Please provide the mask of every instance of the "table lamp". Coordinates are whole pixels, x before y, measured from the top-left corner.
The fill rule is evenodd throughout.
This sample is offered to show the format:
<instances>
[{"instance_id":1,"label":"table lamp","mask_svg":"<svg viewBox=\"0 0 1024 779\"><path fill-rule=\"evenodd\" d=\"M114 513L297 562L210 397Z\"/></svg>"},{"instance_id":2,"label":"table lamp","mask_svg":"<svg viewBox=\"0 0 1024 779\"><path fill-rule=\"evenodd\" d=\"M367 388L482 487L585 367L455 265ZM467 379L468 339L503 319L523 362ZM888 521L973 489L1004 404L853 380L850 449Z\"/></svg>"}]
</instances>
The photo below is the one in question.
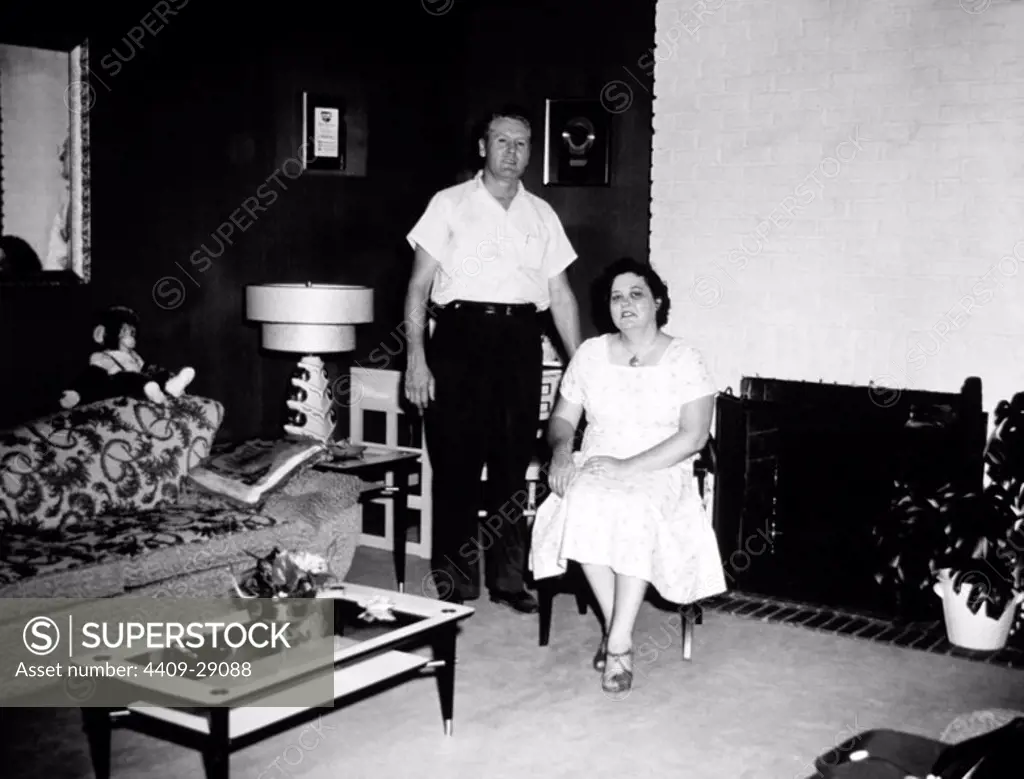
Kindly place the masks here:
<instances>
[{"instance_id":1,"label":"table lamp","mask_svg":"<svg viewBox=\"0 0 1024 779\"><path fill-rule=\"evenodd\" d=\"M246 289L247 319L261 324L261 344L266 349L303 355L291 377L285 433L293 437L312 438L325 443L330 439L337 422L333 396L323 360L319 355L353 350L355 346L355 325L373 322L373 290L369 287L306 283L249 284Z\"/></svg>"}]
</instances>

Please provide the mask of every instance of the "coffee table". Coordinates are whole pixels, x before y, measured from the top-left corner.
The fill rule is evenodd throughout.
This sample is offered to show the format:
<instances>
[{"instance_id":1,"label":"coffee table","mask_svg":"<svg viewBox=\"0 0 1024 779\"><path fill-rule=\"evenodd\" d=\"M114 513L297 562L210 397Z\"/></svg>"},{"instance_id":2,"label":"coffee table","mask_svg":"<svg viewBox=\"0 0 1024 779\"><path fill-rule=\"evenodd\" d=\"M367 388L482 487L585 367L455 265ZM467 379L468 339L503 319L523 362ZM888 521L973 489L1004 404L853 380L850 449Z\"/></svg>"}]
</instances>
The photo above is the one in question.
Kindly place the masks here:
<instances>
[{"instance_id":1,"label":"coffee table","mask_svg":"<svg viewBox=\"0 0 1024 779\"><path fill-rule=\"evenodd\" d=\"M96 779L111 777L111 734L114 729L130 729L202 752L207 779L229 778L229 754L429 670L437 679L445 735L452 735L457 630L459 623L475 613L471 607L373 587L347 583L318 596L333 599L335 614L333 668L303 669L287 668L273 682L267 677L255 685L252 680L199 679L154 677L138 672L130 678L103 680L103 684L127 685L138 700L120 709L88 707L81 708ZM154 660L154 653L135 652L118 656L104 655L77 657L73 661L82 666L132 662L141 669ZM365 622L360 616L373 598L387 598L394 621ZM297 685L312 685L311 698L334 700L323 706L295 706ZM432 658L407 651L427 644L433 647ZM333 695L323 695L323 685L333 676ZM221 705L210 705L215 688L220 697Z\"/></svg>"}]
</instances>

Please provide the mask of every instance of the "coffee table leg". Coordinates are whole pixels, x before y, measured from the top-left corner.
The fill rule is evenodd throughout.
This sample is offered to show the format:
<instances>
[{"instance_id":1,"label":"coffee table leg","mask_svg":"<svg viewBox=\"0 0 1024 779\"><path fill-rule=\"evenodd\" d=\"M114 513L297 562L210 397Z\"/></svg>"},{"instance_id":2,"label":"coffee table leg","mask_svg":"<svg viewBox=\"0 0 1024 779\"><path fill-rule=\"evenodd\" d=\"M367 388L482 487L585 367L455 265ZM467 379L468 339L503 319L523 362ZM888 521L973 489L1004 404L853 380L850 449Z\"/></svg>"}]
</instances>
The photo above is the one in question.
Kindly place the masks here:
<instances>
[{"instance_id":1,"label":"coffee table leg","mask_svg":"<svg viewBox=\"0 0 1024 779\"><path fill-rule=\"evenodd\" d=\"M87 738L93 769L96 779L109 779L110 775L111 749L111 738L112 726L110 716L112 710L98 707L82 707L83 729Z\"/></svg>"},{"instance_id":2,"label":"coffee table leg","mask_svg":"<svg viewBox=\"0 0 1024 779\"><path fill-rule=\"evenodd\" d=\"M444 725L445 735L451 736L453 732L453 714L456 648L456 624L439 631L437 638L434 643L434 659L441 662L436 671L437 682Z\"/></svg>"},{"instance_id":3,"label":"coffee table leg","mask_svg":"<svg viewBox=\"0 0 1024 779\"><path fill-rule=\"evenodd\" d=\"M212 708L209 713L209 722L210 728L206 746L203 751L203 759L206 779L229 779L230 756L228 723L229 709L225 708Z\"/></svg>"}]
</instances>

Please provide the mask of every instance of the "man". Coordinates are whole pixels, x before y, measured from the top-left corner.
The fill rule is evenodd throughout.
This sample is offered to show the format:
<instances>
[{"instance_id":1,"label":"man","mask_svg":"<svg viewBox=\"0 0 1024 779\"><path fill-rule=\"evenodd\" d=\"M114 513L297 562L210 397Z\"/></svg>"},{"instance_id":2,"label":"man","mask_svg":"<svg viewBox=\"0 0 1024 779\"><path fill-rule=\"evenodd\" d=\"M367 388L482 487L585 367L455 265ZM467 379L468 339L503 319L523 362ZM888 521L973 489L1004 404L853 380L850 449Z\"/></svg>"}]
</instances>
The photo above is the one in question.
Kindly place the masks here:
<instances>
[{"instance_id":1,"label":"man","mask_svg":"<svg viewBox=\"0 0 1024 779\"><path fill-rule=\"evenodd\" d=\"M537 602L525 588L527 530L523 515L526 471L535 447L539 421L542 357L540 312L548 310L570 358L580 343L577 303L564 271L577 257L555 212L544 200L525 190L520 180L530 160L531 124L521 111L511 108L492 113L477 146L484 165L474 178L436 193L407 238L416 253L404 311L410 326L405 395L425 416L427 445L433 471L433 577L440 594L459 603L479 597L479 565L482 551L490 599L524 613L537 612ZM485 464L490 504L482 541L477 543L480 479ZM436 324L428 344L425 335L429 307Z\"/></svg>"}]
</instances>

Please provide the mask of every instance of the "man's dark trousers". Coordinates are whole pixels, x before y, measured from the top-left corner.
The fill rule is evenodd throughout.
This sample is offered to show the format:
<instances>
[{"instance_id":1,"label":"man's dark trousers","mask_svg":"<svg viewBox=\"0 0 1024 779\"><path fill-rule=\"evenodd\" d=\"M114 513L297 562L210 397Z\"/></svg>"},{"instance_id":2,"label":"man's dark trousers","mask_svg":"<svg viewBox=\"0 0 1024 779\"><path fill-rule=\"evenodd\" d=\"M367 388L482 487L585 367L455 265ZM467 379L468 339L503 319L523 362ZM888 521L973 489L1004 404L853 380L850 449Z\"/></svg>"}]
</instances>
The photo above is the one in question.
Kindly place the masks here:
<instances>
[{"instance_id":1,"label":"man's dark trousers","mask_svg":"<svg viewBox=\"0 0 1024 779\"><path fill-rule=\"evenodd\" d=\"M455 301L438 311L434 333L427 344L427 360L435 382L435 397L426 410L426 443L433 473L433 578L439 597L447 599L450 593L468 600L479 597L480 560L483 556L487 589L493 594L523 592L529 529L522 514L526 504L526 471L537 445L542 367L541 325L534 306L485 305ZM480 504L483 465L487 466L486 503ZM488 517L481 528L478 511L485 508Z\"/></svg>"}]
</instances>

